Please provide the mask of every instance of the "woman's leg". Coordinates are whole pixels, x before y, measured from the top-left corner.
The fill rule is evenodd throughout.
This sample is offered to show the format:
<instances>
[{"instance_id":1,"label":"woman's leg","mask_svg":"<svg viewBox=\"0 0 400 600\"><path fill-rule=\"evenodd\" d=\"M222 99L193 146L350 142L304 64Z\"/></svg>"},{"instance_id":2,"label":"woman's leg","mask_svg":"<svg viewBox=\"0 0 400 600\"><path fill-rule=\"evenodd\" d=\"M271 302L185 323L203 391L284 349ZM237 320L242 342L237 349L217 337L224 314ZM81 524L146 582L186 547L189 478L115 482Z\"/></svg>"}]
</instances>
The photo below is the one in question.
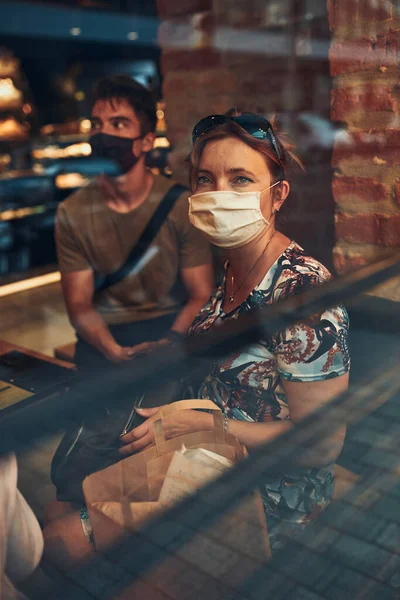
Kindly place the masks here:
<instances>
[{"instance_id":1,"label":"woman's leg","mask_svg":"<svg viewBox=\"0 0 400 600\"><path fill-rule=\"evenodd\" d=\"M59 519L72 512L77 511L73 507L71 503L67 502L62 502L54 499L47 505L45 509L44 520L44 525L46 526L54 520Z\"/></svg>"},{"instance_id":2,"label":"woman's leg","mask_svg":"<svg viewBox=\"0 0 400 600\"><path fill-rule=\"evenodd\" d=\"M49 562L60 570L64 571L94 556L95 552L93 548L85 536L82 525L80 511L74 511L52 521L45 527L43 532L44 540L44 558Z\"/></svg>"}]
</instances>

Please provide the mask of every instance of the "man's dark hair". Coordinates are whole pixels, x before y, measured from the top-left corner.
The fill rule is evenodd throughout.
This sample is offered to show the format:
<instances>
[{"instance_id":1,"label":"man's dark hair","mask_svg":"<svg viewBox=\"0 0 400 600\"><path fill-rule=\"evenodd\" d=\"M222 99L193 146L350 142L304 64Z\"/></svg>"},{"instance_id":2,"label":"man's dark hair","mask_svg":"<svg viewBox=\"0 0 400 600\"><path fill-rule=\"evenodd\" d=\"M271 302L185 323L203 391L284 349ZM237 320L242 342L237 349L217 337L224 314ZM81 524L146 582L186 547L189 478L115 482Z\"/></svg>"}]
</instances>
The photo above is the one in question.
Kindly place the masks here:
<instances>
[{"instance_id":1,"label":"man's dark hair","mask_svg":"<svg viewBox=\"0 0 400 600\"><path fill-rule=\"evenodd\" d=\"M105 77L98 81L94 89L92 99L92 108L97 101L102 100L109 101L114 108L113 104L114 100L125 100L133 109L140 123L142 136L154 131L157 123L155 102L150 91L133 79L128 75L121 74L112 76Z\"/></svg>"}]
</instances>

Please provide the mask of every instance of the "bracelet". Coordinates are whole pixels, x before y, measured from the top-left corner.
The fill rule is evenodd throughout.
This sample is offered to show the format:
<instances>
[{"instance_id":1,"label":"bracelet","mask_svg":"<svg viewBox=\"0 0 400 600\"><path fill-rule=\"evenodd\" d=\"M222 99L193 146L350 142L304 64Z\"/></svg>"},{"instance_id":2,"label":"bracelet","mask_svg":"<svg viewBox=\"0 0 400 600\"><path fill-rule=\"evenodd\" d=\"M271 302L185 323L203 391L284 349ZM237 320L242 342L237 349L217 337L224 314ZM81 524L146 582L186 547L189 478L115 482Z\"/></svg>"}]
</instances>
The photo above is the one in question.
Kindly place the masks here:
<instances>
[{"instance_id":1,"label":"bracelet","mask_svg":"<svg viewBox=\"0 0 400 600\"><path fill-rule=\"evenodd\" d=\"M172 345L175 345L180 343L184 341L185 337L185 335L175 330L170 330L165 337Z\"/></svg>"},{"instance_id":2,"label":"bracelet","mask_svg":"<svg viewBox=\"0 0 400 600\"><path fill-rule=\"evenodd\" d=\"M227 415L226 414L222 414L223 428L224 433L227 433L228 431L228 422L229 420Z\"/></svg>"}]
</instances>

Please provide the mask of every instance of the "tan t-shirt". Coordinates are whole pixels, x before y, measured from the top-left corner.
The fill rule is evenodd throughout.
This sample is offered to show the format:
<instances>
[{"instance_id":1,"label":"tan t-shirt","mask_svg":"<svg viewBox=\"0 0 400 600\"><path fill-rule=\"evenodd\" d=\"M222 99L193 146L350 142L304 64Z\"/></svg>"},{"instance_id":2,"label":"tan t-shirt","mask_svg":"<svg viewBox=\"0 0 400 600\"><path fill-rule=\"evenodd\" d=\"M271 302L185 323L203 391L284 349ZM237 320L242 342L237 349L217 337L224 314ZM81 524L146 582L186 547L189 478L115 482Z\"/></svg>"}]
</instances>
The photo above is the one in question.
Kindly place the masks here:
<instances>
[{"instance_id":1,"label":"tan t-shirt","mask_svg":"<svg viewBox=\"0 0 400 600\"><path fill-rule=\"evenodd\" d=\"M179 197L149 248L133 273L117 284L95 295L94 304L108 324L126 323L158 317L178 311L182 308L183 300L182 288L177 283L180 269L212 263L209 245L200 233L190 224L188 216L188 191ZM56 238L59 266L62 273L92 269L101 275L113 273L124 263L163 197L174 182L157 175L148 198L137 208L126 214L117 213L108 207L98 183L94 182L76 192L59 205L56 221Z\"/></svg>"}]
</instances>

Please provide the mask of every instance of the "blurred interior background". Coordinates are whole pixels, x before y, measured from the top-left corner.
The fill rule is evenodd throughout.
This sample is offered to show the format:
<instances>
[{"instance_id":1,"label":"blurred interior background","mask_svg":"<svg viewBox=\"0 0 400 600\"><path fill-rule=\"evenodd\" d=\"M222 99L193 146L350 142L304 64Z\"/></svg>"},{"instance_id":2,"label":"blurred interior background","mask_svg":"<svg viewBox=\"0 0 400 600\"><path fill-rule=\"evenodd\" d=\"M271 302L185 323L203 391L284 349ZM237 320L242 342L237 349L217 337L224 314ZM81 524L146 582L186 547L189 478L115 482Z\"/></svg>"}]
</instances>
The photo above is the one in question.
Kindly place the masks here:
<instances>
[{"instance_id":1,"label":"blurred interior background","mask_svg":"<svg viewBox=\"0 0 400 600\"><path fill-rule=\"evenodd\" d=\"M151 166L170 176L172 167L175 177L185 181L184 157L189 149L189 133L197 118L213 112L222 112L235 105L267 115L275 113L283 128L289 131L297 143L299 153L306 167L306 174L294 173L292 200L283 217L283 228L331 268L334 237L331 154L337 130L346 133L341 124L330 121L330 99L332 80L329 70L330 30L326 3L319 0L251 2L244 8L240 2L201 2L189 3L128 0L24 1L0 2L1 47L0 52L0 283L25 277L33 270L53 270L56 261L53 237L53 221L57 204L94 174L85 161L92 150L87 142L90 129L90 91L95 81L106 74L127 73L151 89L159 103L158 149L150 159ZM170 137L176 150L169 162ZM170 136L166 131L165 112L170 122ZM310 208L315 214L314 224L308 219Z\"/></svg>"},{"instance_id":2,"label":"blurred interior background","mask_svg":"<svg viewBox=\"0 0 400 600\"><path fill-rule=\"evenodd\" d=\"M134 1L109 2L103 0L82 2L0 2L0 175L0 281L24 277L31 269L52 270L56 262L53 235L54 214L57 204L75 189L88 182L83 159L92 153L87 141L90 128L90 92L96 80L107 74L124 72L151 88L157 98L161 99L161 81L159 71L159 50L156 43L157 33L156 7L154 2Z\"/></svg>"},{"instance_id":3,"label":"blurred interior background","mask_svg":"<svg viewBox=\"0 0 400 600\"><path fill-rule=\"evenodd\" d=\"M148 160L150 167L187 184L184 160L190 148L190 130L201 117L236 107L276 118L278 123L292 136L306 170L291 173L292 192L281 213L280 228L335 273L342 273L379 258L400 245L399 226L400 187L397 169L399 154L400 108L398 86L400 1L292 0L136 0L0 0L0 291L3 307L12 283L48 274L55 283L58 279L53 232L57 204L101 170L90 158L90 92L95 81L106 74L127 73L150 88L159 104L156 146ZM390 299L399 300L399 284L394 282L381 293ZM0 333L9 337L12 320L8 320ZM64 317L61 298L58 307ZM40 341L41 349L50 347Z\"/></svg>"}]
</instances>

